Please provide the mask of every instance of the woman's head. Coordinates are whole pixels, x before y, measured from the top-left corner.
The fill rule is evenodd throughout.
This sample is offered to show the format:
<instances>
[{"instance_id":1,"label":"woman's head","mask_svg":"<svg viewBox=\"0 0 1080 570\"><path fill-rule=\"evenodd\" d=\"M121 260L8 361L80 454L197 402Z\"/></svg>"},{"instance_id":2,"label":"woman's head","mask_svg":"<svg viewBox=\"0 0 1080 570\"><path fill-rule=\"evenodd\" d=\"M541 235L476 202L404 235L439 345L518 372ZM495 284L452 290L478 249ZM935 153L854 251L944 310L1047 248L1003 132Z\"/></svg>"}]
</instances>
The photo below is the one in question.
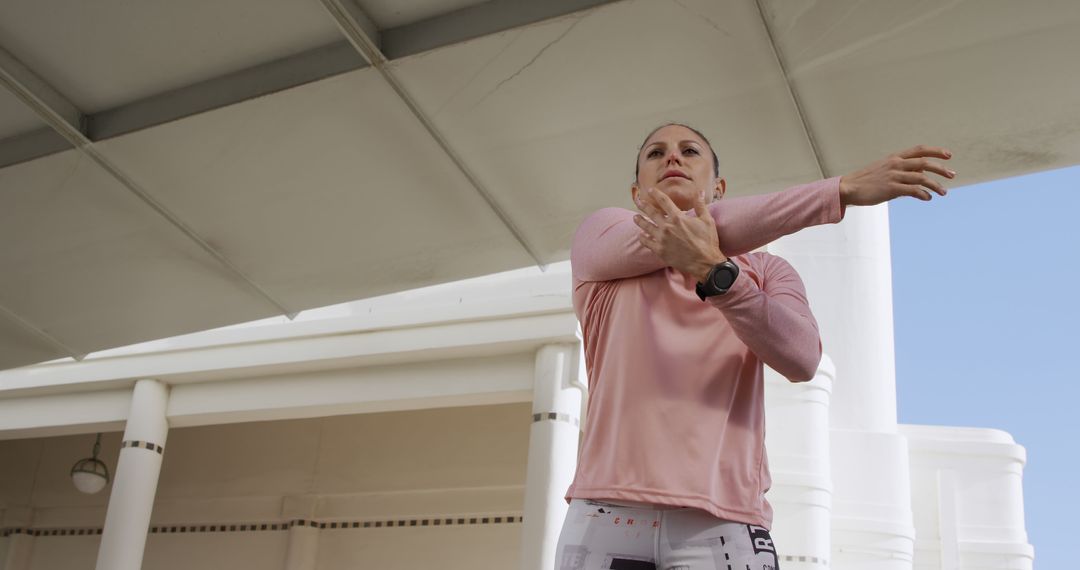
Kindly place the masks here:
<instances>
[{"instance_id":1,"label":"woman's head","mask_svg":"<svg viewBox=\"0 0 1080 570\"><path fill-rule=\"evenodd\" d=\"M719 199L726 190L726 182L719 175L718 159L707 139L700 132L686 125L671 123L657 128L648 135L639 150L635 172L635 182L630 190L635 202L641 193L653 187L669 196L680 210L691 210L695 196L702 196L706 203Z\"/></svg>"}]
</instances>

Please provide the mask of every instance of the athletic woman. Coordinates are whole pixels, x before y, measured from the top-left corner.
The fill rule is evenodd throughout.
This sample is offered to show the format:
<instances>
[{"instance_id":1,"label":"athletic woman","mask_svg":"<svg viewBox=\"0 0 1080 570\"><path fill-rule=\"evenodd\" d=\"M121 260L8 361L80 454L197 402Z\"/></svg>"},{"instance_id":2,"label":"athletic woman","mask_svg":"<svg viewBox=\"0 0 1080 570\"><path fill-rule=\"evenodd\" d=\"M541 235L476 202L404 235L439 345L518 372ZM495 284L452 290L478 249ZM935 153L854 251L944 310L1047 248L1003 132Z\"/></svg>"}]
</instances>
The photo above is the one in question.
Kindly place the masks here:
<instances>
[{"instance_id":1,"label":"athletic woman","mask_svg":"<svg viewBox=\"0 0 1080 570\"><path fill-rule=\"evenodd\" d=\"M640 212L608 207L589 215L578 228L572 246L573 304L583 330L589 389L587 417L574 481L565 494L570 505L557 548L557 570L635 569L776 570L780 566L771 537L772 510L764 495L771 484L765 448L763 364L796 383L813 378L823 349L800 276L783 258L751 250L806 227L842 221L848 206L875 205L904 195L930 201L932 192L945 196L946 190L927 173L952 178L956 175L936 160L952 156L944 149L919 146L875 162L860 171L766 195L721 200L727 187L708 139L690 127L670 123L650 133L639 150L631 195Z\"/></svg>"}]
</instances>

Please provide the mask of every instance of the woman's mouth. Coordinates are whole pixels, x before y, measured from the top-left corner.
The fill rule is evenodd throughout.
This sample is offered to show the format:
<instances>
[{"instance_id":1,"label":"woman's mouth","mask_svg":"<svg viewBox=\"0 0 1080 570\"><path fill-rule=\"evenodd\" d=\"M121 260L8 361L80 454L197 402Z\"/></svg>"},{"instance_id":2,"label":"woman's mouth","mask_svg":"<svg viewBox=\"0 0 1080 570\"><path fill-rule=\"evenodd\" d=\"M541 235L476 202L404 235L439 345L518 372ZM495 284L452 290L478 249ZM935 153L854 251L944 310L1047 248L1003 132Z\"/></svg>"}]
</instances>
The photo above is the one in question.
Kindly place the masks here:
<instances>
[{"instance_id":1,"label":"woman's mouth","mask_svg":"<svg viewBox=\"0 0 1080 570\"><path fill-rule=\"evenodd\" d=\"M669 178L677 177L689 180L688 176L680 171L674 170L670 170L665 172L661 178L661 181L665 180Z\"/></svg>"}]
</instances>

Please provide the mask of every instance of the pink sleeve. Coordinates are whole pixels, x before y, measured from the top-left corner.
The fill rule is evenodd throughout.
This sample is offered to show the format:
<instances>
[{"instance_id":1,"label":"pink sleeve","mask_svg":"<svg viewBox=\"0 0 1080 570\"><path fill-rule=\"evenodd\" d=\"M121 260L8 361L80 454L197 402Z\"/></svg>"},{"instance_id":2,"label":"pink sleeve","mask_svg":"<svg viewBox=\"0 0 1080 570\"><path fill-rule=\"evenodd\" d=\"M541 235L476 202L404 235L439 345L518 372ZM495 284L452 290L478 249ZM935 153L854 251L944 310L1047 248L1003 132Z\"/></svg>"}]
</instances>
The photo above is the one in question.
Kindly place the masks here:
<instances>
[{"instance_id":1,"label":"pink sleeve","mask_svg":"<svg viewBox=\"0 0 1080 570\"><path fill-rule=\"evenodd\" d=\"M839 199L839 176L769 194L718 200L707 207L715 221L721 249L729 258L740 255L807 227L840 221L845 213ZM633 221L634 211L610 206L593 212L578 226L571 248L572 276L579 281L606 281L643 275L667 267L662 259L640 243L638 237L640 230Z\"/></svg>"},{"instance_id":2,"label":"pink sleeve","mask_svg":"<svg viewBox=\"0 0 1080 570\"><path fill-rule=\"evenodd\" d=\"M801 278L787 261L777 256L764 254L758 258L765 261L759 275L764 287L759 287L750 275L753 270L741 272L727 293L707 298L707 302L720 309L738 337L760 360L793 382L812 380L821 358L822 348L818 326L811 312Z\"/></svg>"}]
</instances>

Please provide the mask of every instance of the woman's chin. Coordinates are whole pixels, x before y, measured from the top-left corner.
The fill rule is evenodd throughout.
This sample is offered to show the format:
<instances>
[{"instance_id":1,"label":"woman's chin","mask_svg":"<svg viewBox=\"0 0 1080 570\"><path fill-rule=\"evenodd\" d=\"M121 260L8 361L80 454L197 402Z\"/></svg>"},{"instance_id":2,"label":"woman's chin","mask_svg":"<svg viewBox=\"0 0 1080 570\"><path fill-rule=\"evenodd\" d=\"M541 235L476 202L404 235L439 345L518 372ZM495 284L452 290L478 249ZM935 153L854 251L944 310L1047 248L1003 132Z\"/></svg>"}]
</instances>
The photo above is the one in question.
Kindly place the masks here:
<instances>
[{"instance_id":1,"label":"woman's chin","mask_svg":"<svg viewBox=\"0 0 1080 570\"><path fill-rule=\"evenodd\" d=\"M679 210L684 211L693 210L693 196L688 196L681 194L669 194L669 197Z\"/></svg>"}]
</instances>

